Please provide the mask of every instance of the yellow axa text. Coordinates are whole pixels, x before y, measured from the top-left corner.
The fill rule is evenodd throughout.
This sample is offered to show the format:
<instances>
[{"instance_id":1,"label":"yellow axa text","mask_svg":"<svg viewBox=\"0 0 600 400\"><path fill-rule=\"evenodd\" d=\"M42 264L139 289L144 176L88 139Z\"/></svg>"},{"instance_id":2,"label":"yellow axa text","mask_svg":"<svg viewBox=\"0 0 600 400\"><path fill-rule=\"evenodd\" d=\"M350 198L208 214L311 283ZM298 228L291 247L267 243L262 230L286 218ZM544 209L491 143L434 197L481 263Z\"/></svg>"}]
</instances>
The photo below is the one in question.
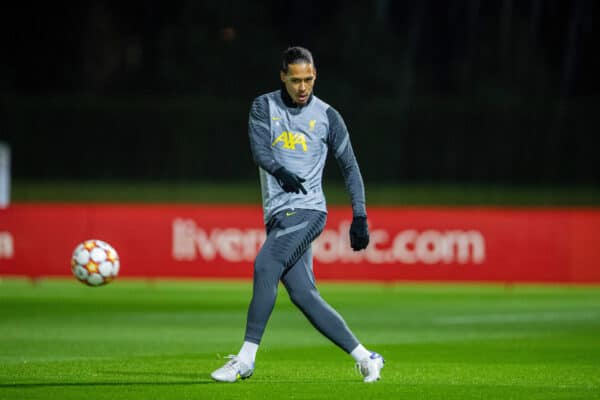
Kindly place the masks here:
<instances>
[{"instance_id":1,"label":"yellow axa text","mask_svg":"<svg viewBox=\"0 0 600 400\"><path fill-rule=\"evenodd\" d=\"M283 131L275 140L272 144L274 147L277 143L282 142L283 144L282 148L291 150L295 151L297 145L301 145L304 152L307 152L307 147L305 135L301 133L298 133Z\"/></svg>"}]
</instances>

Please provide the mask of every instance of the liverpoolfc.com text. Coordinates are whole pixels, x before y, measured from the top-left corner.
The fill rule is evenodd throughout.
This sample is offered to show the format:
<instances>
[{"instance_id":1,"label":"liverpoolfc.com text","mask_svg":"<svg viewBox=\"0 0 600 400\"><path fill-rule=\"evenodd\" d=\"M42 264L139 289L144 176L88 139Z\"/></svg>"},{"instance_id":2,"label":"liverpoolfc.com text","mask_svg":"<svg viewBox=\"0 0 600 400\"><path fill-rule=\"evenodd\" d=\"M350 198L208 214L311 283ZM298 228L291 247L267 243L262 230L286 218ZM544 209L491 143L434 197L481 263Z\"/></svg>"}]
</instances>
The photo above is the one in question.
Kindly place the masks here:
<instances>
[{"instance_id":1,"label":"liverpoolfc.com text","mask_svg":"<svg viewBox=\"0 0 600 400\"><path fill-rule=\"evenodd\" d=\"M480 264L485 261L486 249L484 236L478 230L445 230L427 229L423 230L407 229L392 233L385 229L372 229L370 235L370 244L366 251L355 252L350 248L348 234L350 222L342 222L334 229L327 229L312 243L313 256L321 263L353 263L366 262L374 264L413 264L417 263L430 264ZM263 229L229 227L205 229L191 219L174 219L172 226L172 255L176 261L191 261L199 259L210 261L218 257L229 262L253 262L265 238L265 233Z\"/></svg>"}]
</instances>

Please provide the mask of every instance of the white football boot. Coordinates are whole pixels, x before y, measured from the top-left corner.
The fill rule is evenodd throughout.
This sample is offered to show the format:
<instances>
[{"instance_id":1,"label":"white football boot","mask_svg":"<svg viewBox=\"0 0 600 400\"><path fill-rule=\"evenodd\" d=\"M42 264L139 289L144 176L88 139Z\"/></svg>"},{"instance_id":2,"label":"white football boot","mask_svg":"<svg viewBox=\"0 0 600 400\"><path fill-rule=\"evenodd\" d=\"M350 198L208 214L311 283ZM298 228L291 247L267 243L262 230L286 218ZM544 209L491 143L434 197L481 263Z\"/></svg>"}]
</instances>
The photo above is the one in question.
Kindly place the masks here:
<instances>
[{"instance_id":1,"label":"white football boot","mask_svg":"<svg viewBox=\"0 0 600 400\"><path fill-rule=\"evenodd\" d=\"M383 357L379 354L373 351L370 356L361 360L356 364L357 368L360 372L364 378L363 381L367 383L375 382L380 379L380 372L384 365L385 361Z\"/></svg>"},{"instance_id":2,"label":"white football boot","mask_svg":"<svg viewBox=\"0 0 600 400\"><path fill-rule=\"evenodd\" d=\"M224 366L212 372L211 376L215 381L232 383L237 381L239 379L246 379L251 377L254 371L254 365L250 366L245 363L241 361L237 355L230 355L225 358L231 359Z\"/></svg>"}]
</instances>

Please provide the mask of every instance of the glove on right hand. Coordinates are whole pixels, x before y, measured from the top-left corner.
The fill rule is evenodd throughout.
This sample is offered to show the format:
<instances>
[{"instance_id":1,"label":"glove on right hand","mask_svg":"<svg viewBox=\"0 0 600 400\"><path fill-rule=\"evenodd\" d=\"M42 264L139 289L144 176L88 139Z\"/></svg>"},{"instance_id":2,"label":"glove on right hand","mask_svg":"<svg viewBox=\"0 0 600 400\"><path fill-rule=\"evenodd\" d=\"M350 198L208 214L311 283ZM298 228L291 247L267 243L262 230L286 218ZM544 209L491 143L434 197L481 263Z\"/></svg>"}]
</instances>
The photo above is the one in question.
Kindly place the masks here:
<instances>
[{"instance_id":1,"label":"glove on right hand","mask_svg":"<svg viewBox=\"0 0 600 400\"><path fill-rule=\"evenodd\" d=\"M305 179L298 176L289 171L285 167L281 167L274 171L273 175L277 180L279 184L285 192L292 193L297 193L301 192L306 195L307 193L306 189L303 187L302 182L305 182Z\"/></svg>"}]
</instances>

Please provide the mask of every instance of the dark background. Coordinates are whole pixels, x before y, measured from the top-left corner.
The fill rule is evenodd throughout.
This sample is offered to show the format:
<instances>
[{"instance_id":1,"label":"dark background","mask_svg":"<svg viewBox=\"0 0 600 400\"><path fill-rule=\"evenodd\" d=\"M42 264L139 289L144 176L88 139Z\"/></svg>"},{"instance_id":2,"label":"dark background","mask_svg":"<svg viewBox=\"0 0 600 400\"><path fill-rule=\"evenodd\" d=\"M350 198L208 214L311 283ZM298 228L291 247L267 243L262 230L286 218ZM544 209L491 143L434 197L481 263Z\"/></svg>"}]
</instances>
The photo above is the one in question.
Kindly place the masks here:
<instances>
[{"instance_id":1,"label":"dark background","mask_svg":"<svg viewBox=\"0 0 600 400\"><path fill-rule=\"evenodd\" d=\"M174 181L211 180L256 180L257 173L249 152L246 127L249 104L255 96L278 88L278 69L281 52L289 45L301 45L312 49L319 74L315 94L341 111L349 127L354 147L366 180L382 182L482 182L540 184L599 184L598 151L599 93L596 76L600 70L597 35L592 26L598 23L600 4L592 0L537 0L371 1L359 3L339 1L261 2L205 1L94 1L13 2L3 5L0 20L2 52L0 70L0 140L11 145L15 179L72 179ZM340 180L340 173L328 174Z\"/></svg>"}]
</instances>

